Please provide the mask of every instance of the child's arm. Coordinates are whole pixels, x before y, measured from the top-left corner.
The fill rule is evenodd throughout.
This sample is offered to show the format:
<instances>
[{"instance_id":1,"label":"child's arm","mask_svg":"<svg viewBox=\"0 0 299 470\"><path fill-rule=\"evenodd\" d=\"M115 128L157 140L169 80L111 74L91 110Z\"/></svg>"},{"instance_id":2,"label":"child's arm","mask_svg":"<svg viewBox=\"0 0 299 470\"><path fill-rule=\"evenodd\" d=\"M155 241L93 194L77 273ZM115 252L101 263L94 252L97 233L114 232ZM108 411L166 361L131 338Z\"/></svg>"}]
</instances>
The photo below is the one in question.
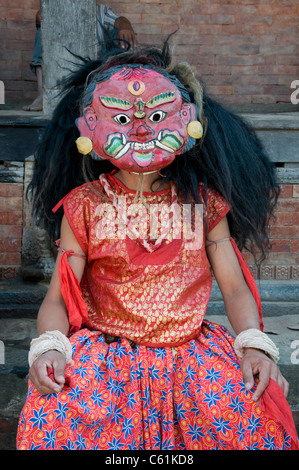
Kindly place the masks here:
<instances>
[{"instance_id":1,"label":"child's arm","mask_svg":"<svg viewBox=\"0 0 299 470\"><path fill-rule=\"evenodd\" d=\"M39 335L49 331L58 330L65 335L68 335L69 328L68 315L63 298L61 293L58 266L61 254L59 251L48 291L41 306L38 314L37 325ZM30 369L30 379L41 394L51 393L60 391L64 384L64 380L65 357L59 351L52 350L43 354L35 360ZM84 254L71 229L65 217L62 219L60 247L66 250L72 250L78 254L84 255ZM76 256L72 256L67 259L80 283L82 277L85 265L85 259ZM48 377L47 368L53 369L56 383Z\"/></svg>"},{"instance_id":2,"label":"child's arm","mask_svg":"<svg viewBox=\"0 0 299 470\"><path fill-rule=\"evenodd\" d=\"M259 315L256 303L245 281L239 262L232 246L229 240L220 242L219 241L230 237L229 229L226 216L208 233L207 248L207 253L217 282L221 291L223 298L227 315L232 326L236 334L251 328L259 329ZM265 355L262 351L248 347L241 362L241 368L247 389L251 388L254 383L254 375L259 374L259 383L252 399L258 400L268 384L270 377L280 385L286 396L288 391L288 385L286 381L282 376L276 364ZM219 242L214 244L211 241Z\"/></svg>"}]
</instances>

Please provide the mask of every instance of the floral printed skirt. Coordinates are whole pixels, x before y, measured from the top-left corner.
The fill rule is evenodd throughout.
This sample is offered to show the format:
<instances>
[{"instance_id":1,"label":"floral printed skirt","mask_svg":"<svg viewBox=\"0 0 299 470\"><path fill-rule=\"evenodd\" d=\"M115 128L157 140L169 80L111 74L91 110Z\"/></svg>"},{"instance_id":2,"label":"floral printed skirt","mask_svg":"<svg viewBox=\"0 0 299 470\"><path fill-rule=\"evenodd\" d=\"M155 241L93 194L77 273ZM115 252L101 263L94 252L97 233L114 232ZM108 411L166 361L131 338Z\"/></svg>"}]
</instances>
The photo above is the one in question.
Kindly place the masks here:
<instances>
[{"instance_id":1,"label":"floral printed skirt","mask_svg":"<svg viewBox=\"0 0 299 470\"><path fill-rule=\"evenodd\" d=\"M211 322L204 321L198 338L176 348L154 348L137 345L133 348L125 338L108 345L100 332L83 329L69 337L73 347L73 365L67 369L68 383L61 392L41 396L29 381L28 396L20 417L17 438L17 449L65 450L126 450L130 449L233 450L273 450L288 449L292 448L290 436L278 421L264 415L258 405L251 400L253 390L246 391L238 360L233 349L233 339L226 329Z\"/></svg>"}]
</instances>

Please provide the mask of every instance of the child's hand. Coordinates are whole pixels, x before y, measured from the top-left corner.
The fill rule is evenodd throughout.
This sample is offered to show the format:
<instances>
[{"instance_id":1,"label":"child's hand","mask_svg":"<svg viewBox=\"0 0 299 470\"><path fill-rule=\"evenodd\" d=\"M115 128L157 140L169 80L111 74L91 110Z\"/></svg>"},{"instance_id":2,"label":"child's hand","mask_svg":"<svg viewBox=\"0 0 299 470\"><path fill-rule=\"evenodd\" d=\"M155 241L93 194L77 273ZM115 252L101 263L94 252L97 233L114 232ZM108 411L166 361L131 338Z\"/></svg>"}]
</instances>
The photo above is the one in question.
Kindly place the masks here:
<instances>
[{"instance_id":1,"label":"child's hand","mask_svg":"<svg viewBox=\"0 0 299 470\"><path fill-rule=\"evenodd\" d=\"M245 352L240 364L244 379L246 389L251 389L254 384L254 376L258 376L258 383L255 391L252 397L253 401L258 401L264 391L267 387L271 377L282 389L286 397L288 393L289 385L285 378L282 375L277 365L261 351L253 348L246 348Z\"/></svg>"},{"instance_id":2,"label":"child's hand","mask_svg":"<svg viewBox=\"0 0 299 470\"><path fill-rule=\"evenodd\" d=\"M65 383L65 367L66 363L65 356L61 353L55 350L51 350L43 354L35 360L30 369L29 374L30 379L35 386L38 391L41 395L60 392L63 387ZM49 369L52 369L53 374L52 378L49 377Z\"/></svg>"}]
</instances>

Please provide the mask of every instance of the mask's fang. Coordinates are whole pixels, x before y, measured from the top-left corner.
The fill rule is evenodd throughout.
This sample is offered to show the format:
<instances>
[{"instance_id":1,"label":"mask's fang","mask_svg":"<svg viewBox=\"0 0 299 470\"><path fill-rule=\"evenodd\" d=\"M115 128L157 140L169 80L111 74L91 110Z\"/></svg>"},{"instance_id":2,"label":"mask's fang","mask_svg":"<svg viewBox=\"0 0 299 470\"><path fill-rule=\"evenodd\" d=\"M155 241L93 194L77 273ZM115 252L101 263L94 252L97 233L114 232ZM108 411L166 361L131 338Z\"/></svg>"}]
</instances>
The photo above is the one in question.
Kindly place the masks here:
<instances>
[{"instance_id":1,"label":"mask's fang","mask_svg":"<svg viewBox=\"0 0 299 470\"><path fill-rule=\"evenodd\" d=\"M156 140L155 145L160 148L170 153L174 153L174 149L173 149L162 143L158 140Z\"/></svg>"},{"instance_id":2,"label":"mask's fang","mask_svg":"<svg viewBox=\"0 0 299 470\"><path fill-rule=\"evenodd\" d=\"M127 143L117 154L114 158L114 159L118 159L122 157L123 155L127 153L127 152L130 148L130 143Z\"/></svg>"}]
</instances>

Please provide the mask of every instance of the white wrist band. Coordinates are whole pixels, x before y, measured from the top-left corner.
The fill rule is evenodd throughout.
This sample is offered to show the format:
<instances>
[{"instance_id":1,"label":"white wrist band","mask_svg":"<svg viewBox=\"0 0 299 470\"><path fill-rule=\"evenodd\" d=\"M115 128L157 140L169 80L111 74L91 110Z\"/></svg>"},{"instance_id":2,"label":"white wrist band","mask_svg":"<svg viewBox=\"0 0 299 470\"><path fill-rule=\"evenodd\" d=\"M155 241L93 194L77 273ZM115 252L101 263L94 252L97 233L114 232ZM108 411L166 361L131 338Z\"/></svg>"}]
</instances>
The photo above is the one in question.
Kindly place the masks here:
<instances>
[{"instance_id":1,"label":"white wrist band","mask_svg":"<svg viewBox=\"0 0 299 470\"><path fill-rule=\"evenodd\" d=\"M261 331L257 329L251 328L253 329L244 330L235 338L234 347L236 353L239 358L242 358L244 354L244 348L253 348L261 350L266 354L276 363L278 362L279 358L279 350L270 338L266 334Z\"/></svg>"},{"instance_id":2,"label":"white wrist band","mask_svg":"<svg viewBox=\"0 0 299 470\"><path fill-rule=\"evenodd\" d=\"M66 364L72 364L72 347L70 342L66 336L58 330L48 331L36 338L31 341L28 357L29 366L31 367L33 363L39 356L48 351L52 350L56 350L64 354L66 360Z\"/></svg>"}]
</instances>

